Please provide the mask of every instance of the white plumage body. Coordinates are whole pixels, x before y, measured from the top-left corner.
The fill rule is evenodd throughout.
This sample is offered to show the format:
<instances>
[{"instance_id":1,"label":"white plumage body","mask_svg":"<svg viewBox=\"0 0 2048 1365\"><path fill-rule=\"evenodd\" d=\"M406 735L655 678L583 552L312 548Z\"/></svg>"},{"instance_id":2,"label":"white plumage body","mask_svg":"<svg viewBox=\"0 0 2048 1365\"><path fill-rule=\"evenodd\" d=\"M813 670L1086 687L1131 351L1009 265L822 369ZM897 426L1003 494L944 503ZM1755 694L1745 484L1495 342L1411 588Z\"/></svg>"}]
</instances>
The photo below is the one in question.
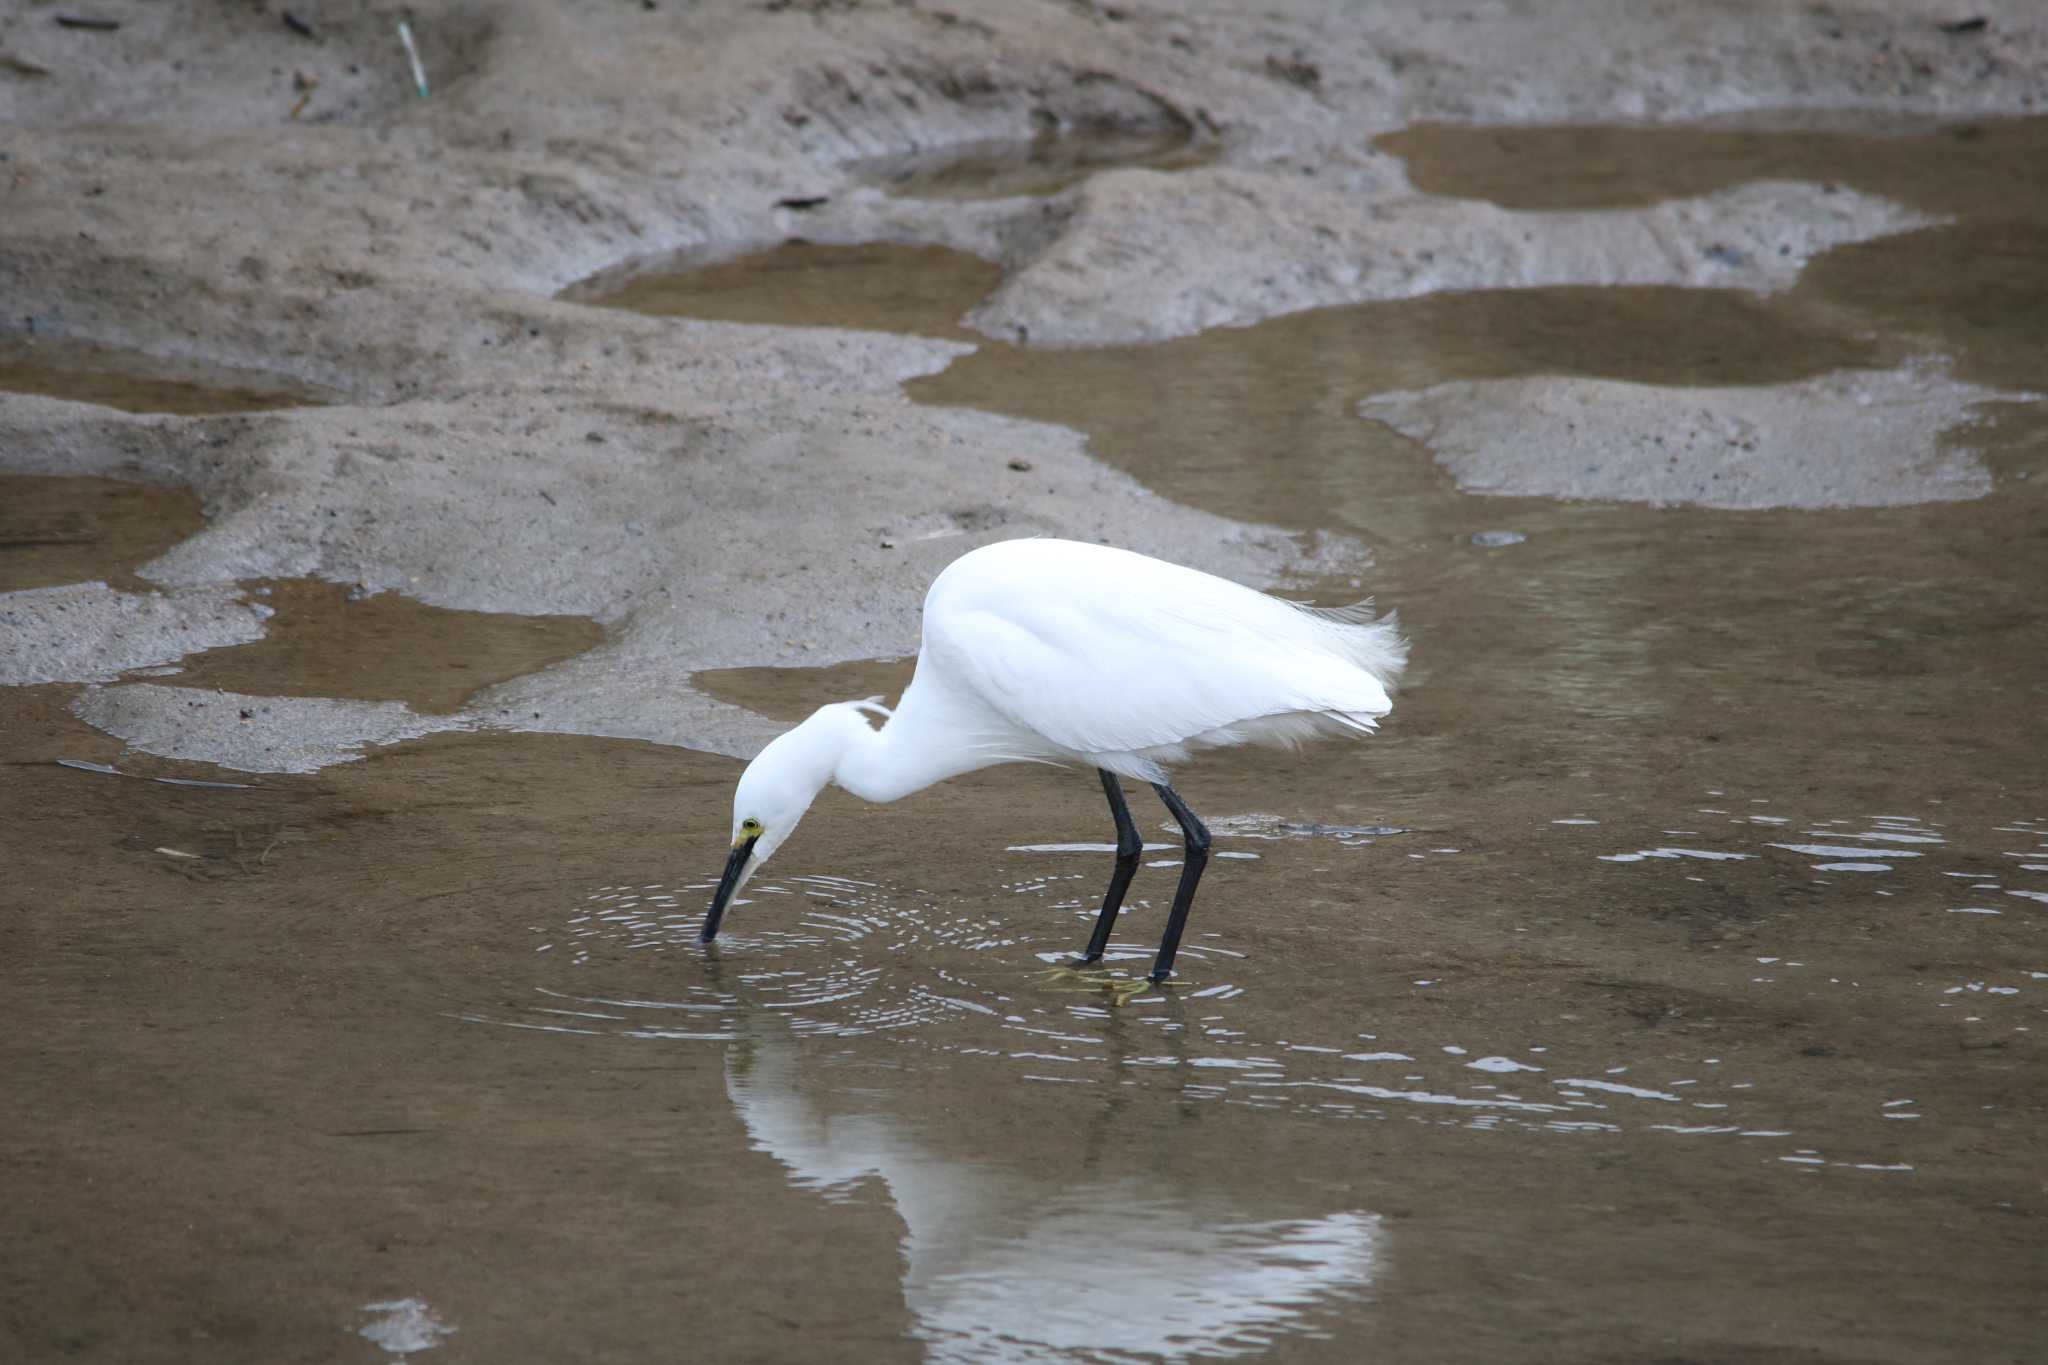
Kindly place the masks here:
<instances>
[{"instance_id":1,"label":"white plumage body","mask_svg":"<svg viewBox=\"0 0 2048 1365\"><path fill-rule=\"evenodd\" d=\"M1290 745L1321 734L1370 732L1390 708L1389 690L1406 662L1406 648L1391 617L1374 621L1365 605L1329 610L1304 607L1198 571L1109 547L1048 539L1006 541L964 554L937 577L925 600L921 651L912 681L892 713L879 699L827 705L765 747L741 775L734 797L731 853L699 937L712 942L728 903L792 832L824 785L833 784L869 801L890 802L955 775L1010 761L1065 762L1096 767L1118 829L1118 862L1083 961L1100 961L1143 848L1117 778L1149 782L1184 830L1186 857L1151 979L1169 977L1193 895L1208 856L1209 832L1168 783L1163 765L1185 759L1195 749L1252 742Z\"/></svg>"},{"instance_id":2,"label":"white plumage body","mask_svg":"<svg viewBox=\"0 0 2048 1365\"><path fill-rule=\"evenodd\" d=\"M1293 744L1324 733L1370 732L1391 707L1389 692L1407 653L1391 617L1374 621L1363 607L1325 611L1301 606L1214 576L1123 550L1057 539L1003 541L968 553L939 574L925 600L922 647L913 680L882 734L893 759L920 753L917 786L995 763L1024 760L1084 763L1147 783L1165 781L1163 767L1200 748L1243 743ZM869 799L890 799L880 771L846 776L877 779L870 790L841 781Z\"/></svg>"}]
</instances>

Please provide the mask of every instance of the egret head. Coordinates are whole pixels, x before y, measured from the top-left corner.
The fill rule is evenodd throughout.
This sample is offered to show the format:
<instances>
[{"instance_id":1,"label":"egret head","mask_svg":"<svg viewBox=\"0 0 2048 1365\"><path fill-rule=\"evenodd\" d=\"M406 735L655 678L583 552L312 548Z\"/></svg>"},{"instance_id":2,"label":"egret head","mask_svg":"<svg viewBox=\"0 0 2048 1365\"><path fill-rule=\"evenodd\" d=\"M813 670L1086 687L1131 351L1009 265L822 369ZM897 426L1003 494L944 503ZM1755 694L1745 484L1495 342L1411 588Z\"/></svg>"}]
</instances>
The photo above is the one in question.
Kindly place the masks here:
<instances>
[{"instance_id":1,"label":"egret head","mask_svg":"<svg viewBox=\"0 0 2048 1365\"><path fill-rule=\"evenodd\" d=\"M858 709L869 703L844 703L825 706L803 722L770 742L743 772L735 790L729 859L699 938L706 943L715 937L727 906L756 871L791 834L821 789L831 781L851 736L870 732Z\"/></svg>"}]
</instances>

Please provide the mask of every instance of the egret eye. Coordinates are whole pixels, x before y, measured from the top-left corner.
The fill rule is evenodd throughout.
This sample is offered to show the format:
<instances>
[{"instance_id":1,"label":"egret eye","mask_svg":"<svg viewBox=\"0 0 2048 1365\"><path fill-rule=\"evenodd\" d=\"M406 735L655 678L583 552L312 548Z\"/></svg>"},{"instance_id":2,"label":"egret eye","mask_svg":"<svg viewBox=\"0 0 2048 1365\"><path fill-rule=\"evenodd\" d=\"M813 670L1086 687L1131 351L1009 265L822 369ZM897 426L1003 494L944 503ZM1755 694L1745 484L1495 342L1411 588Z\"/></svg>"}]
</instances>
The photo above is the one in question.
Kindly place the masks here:
<instances>
[{"instance_id":1,"label":"egret eye","mask_svg":"<svg viewBox=\"0 0 2048 1365\"><path fill-rule=\"evenodd\" d=\"M759 836L764 828L758 820L750 817L743 821L741 827L742 833L751 836Z\"/></svg>"}]
</instances>

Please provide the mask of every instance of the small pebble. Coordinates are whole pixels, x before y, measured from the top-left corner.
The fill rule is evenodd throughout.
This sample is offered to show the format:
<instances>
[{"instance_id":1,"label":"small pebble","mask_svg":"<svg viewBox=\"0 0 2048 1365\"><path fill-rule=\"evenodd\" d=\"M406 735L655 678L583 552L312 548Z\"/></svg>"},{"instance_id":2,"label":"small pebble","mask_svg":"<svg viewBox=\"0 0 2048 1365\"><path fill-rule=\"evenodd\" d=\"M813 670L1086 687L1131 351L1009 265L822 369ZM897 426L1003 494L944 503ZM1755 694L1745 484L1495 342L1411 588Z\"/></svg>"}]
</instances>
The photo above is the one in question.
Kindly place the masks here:
<instances>
[{"instance_id":1,"label":"small pebble","mask_svg":"<svg viewBox=\"0 0 2048 1365\"><path fill-rule=\"evenodd\" d=\"M1473 544L1488 548L1510 546L1524 542L1527 538L1524 533L1513 531L1483 531L1472 535L1471 540Z\"/></svg>"}]
</instances>

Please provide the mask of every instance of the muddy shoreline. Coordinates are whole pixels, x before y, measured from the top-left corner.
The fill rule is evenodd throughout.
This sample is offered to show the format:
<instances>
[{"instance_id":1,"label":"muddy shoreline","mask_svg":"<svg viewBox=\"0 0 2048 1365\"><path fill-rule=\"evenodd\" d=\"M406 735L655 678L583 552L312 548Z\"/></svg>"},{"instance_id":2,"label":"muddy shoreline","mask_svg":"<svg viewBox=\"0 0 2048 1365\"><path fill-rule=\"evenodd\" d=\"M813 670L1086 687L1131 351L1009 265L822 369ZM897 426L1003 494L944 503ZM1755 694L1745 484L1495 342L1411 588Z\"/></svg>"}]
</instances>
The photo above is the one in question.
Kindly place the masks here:
<instances>
[{"instance_id":1,"label":"muddy shoreline","mask_svg":"<svg viewBox=\"0 0 2048 1365\"><path fill-rule=\"evenodd\" d=\"M0 1283L0 1356L10 1360L1058 1360L2031 1362L2044 1351L2041 1038L2048 1027L2048 623L2047 204L2039 181L2048 24L2020 0L1935 19L1914 3L1339 7L414 4L191 11L107 0L84 29L35 7L0 19L0 827L7 831L0 1163L13 1272ZM974 544L1031 533L1111 540L1300 598L1399 608L1416 663L1384 731L1365 744L1207 756L1176 779L1219 838L1173 988L1123 1003L1050 970L1084 941L1108 867L1106 811L1089 773L1000 767L881 808L828 792L707 953L693 939L722 851L739 757L819 703L900 688L931 575ZM1179 856L1162 811L1133 805L1150 843L1111 956L1147 959ZM420 98L395 33L405 17L432 91Z\"/></svg>"}]
</instances>

